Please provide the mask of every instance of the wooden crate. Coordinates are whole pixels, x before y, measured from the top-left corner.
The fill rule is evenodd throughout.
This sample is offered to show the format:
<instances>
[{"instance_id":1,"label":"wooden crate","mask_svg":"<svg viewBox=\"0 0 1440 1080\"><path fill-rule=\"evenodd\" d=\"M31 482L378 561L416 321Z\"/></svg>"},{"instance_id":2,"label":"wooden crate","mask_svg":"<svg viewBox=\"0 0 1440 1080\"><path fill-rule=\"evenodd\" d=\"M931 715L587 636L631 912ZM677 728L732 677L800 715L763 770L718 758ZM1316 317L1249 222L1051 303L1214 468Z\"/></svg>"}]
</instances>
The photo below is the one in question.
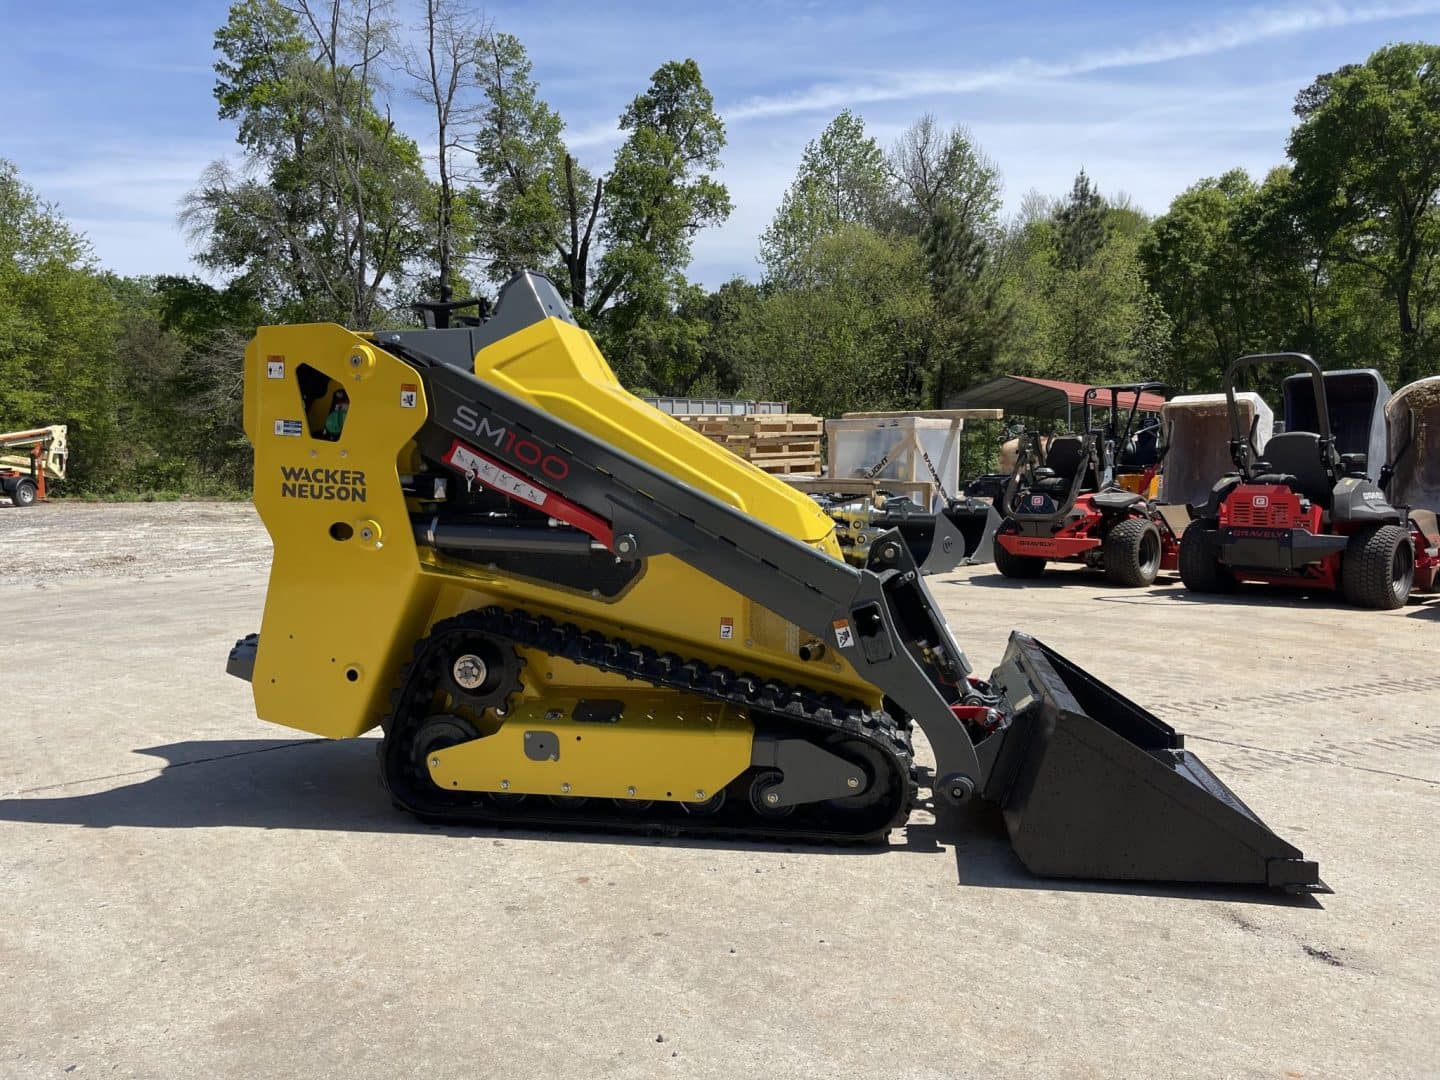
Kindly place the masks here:
<instances>
[{"instance_id":1,"label":"wooden crate","mask_svg":"<svg viewBox=\"0 0 1440 1080\"><path fill-rule=\"evenodd\" d=\"M743 416L683 416L676 419L739 456L773 474L819 473L821 440L824 433L824 419L808 414L751 414Z\"/></svg>"}]
</instances>

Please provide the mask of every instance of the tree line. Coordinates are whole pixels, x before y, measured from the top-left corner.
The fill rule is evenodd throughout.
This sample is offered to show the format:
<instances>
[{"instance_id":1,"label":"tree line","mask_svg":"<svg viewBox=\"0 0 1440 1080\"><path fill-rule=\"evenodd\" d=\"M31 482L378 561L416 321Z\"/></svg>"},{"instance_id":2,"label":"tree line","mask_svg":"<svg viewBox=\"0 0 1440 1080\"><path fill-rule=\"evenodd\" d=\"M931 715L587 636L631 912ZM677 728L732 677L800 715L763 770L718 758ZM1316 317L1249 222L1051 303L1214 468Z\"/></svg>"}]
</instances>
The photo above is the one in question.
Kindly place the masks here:
<instances>
[{"instance_id":1,"label":"tree line","mask_svg":"<svg viewBox=\"0 0 1440 1080\"><path fill-rule=\"evenodd\" d=\"M545 99L524 46L459 0L413 0L404 11L386 0L238 0L215 37L217 115L236 126L237 155L211 164L185 199L180 219L208 276L117 277L98 265L85 239L7 163L0 162L0 428L53 421L72 424L74 491L240 491L249 484L238 369L244 342L258 323L332 320L360 329L412 324L411 303L438 296L487 294L520 267L550 274L628 387L641 393L778 398L811 412L940 406L967 385L1007 372L1089 381L1159 378L1180 392L1215 390L1227 361L1249 350L1299 349L1330 367L1376 366L1395 384L1440 370L1434 322L1440 277L1440 46L1402 43L1317 78L1298 95L1284 162L1259 179L1239 169L1198 181L1152 219L1120 193L1103 194L1082 169L1063 195L1028 194L1011 217L1002 215L1000 170L967 131L922 115L888 148L869 134L860 115L843 110L809 143L760 243L757 274L707 290L686 277L695 235L726 220L732 203L720 176L726 128L694 60L674 60L655 69L618 118L619 142L607 162L583 161L567 146L565 121ZM402 98L418 104L425 124L404 132L394 117Z\"/></svg>"}]
</instances>

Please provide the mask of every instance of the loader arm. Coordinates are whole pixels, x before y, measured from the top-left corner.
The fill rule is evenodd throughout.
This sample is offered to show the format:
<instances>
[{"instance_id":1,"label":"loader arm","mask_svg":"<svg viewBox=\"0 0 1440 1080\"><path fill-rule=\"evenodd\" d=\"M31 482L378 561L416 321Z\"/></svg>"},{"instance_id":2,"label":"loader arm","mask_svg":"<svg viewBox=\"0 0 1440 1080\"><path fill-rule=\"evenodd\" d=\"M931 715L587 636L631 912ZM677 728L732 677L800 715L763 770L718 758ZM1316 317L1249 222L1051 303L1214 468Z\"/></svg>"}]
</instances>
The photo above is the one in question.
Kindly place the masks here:
<instances>
[{"instance_id":1,"label":"loader arm","mask_svg":"<svg viewBox=\"0 0 1440 1080\"><path fill-rule=\"evenodd\" d=\"M970 704L985 704L965 680L971 670L896 530L873 545L870 570L853 567L799 541L563 421L525 403L469 373L437 361L403 343L403 335L380 335L375 340L415 367L424 380L433 413L418 442L430 460L445 460L456 442L474 447L476 429L512 431L562 457L568 466L563 477L530 477L560 496L608 520L618 556L629 562L661 554L672 555L835 646L865 680L878 688L924 731L934 750L942 788L955 803L964 802L983 779L974 744L950 707L965 697ZM528 468L512 448L523 444L506 437L480 451L521 473Z\"/></svg>"}]
</instances>

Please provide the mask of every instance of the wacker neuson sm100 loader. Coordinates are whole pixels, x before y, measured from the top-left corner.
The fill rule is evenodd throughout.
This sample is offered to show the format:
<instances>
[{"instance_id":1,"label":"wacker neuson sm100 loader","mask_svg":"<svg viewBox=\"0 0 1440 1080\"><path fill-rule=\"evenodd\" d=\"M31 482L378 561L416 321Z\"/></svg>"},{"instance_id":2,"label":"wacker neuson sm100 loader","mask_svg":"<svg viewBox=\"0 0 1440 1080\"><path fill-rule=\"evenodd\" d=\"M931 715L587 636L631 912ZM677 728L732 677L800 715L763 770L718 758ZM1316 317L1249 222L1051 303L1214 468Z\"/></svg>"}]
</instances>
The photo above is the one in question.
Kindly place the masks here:
<instances>
[{"instance_id":1,"label":"wacker neuson sm100 loader","mask_svg":"<svg viewBox=\"0 0 1440 1080\"><path fill-rule=\"evenodd\" d=\"M1275 835L1188 750L1174 730L1030 637L1017 632L989 681L976 679L897 531L879 538L862 568L842 559L832 520L816 503L626 393L549 281L522 273L505 286L492 316L449 324L452 305L432 305L427 329L359 335L329 324L261 328L246 353L245 426L255 449L255 502L275 544L262 630L233 649L228 670L250 680L261 718L333 738L357 736L380 724L382 778L396 804L428 820L691 833L821 842L878 840L908 820L925 780L941 822L972 797L999 803L1019 857L1039 875L1261 884L1298 891L1323 889L1315 863ZM911 728L922 730L937 761L933 777L914 766Z\"/></svg>"}]
</instances>

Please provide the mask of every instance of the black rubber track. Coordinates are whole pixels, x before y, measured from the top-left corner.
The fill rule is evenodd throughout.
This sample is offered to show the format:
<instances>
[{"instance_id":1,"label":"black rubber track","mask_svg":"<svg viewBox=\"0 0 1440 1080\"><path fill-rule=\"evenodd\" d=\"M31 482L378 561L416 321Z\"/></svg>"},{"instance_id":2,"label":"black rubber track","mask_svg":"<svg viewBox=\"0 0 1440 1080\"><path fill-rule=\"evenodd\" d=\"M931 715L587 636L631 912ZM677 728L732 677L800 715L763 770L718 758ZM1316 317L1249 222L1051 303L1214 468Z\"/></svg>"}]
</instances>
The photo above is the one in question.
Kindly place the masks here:
<instances>
[{"instance_id":1,"label":"black rubber track","mask_svg":"<svg viewBox=\"0 0 1440 1080\"><path fill-rule=\"evenodd\" d=\"M381 751L382 779L396 804L427 822L551 828L559 827L669 835L694 834L789 842L853 843L882 840L908 818L917 796L908 728L887 714L817 691L710 666L518 610L488 607L438 623L418 644L393 693ZM707 815L691 804L660 801L648 807L603 799L573 800L452 792L435 787L414 754L413 740L429 715L444 714L441 659L448 655L444 642L449 636L479 634L668 689L744 706L757 731L805 737L859 764L870 780L858 798L800 806L785 817L758 814L751 804L749 787L765 770L750 768L727 787L722 808Z\"/></svg>"}]
</instances>

